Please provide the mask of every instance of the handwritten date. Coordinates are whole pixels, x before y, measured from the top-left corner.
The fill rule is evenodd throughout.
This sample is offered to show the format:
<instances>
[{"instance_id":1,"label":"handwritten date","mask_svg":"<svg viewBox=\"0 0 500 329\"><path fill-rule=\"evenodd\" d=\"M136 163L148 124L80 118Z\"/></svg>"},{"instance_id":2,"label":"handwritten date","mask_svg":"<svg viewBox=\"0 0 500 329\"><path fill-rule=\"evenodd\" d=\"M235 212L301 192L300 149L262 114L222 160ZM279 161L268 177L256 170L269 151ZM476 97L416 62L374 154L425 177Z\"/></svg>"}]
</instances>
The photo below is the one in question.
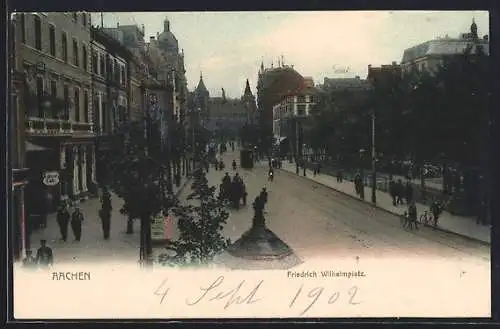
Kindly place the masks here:
<instances>
[{"instance_id":1,"label":"handwritten date","mask_svg":"<svg viewBox=\"0 0 500 329\"><path fill-rule=\"evenodd\" d=\"M305 315L320 299L324 292L324 287L315 287L304 293L303 292L304 285L302 285L295 294L289 305L289 308L292 308L298 303L305 298L302 296L306 295L307 302L309 303L300 313L300 315ZM347 292L347 300L349 304L354 305L360 304L361 303L357 300L358 286L352 286ZM335 292L327 294L328 299L326 300L328 305L334 304L338 301L341 296L341 292L335 290ZM326 301L323 297L322 302Z\"/></svg>"}]
</instances>

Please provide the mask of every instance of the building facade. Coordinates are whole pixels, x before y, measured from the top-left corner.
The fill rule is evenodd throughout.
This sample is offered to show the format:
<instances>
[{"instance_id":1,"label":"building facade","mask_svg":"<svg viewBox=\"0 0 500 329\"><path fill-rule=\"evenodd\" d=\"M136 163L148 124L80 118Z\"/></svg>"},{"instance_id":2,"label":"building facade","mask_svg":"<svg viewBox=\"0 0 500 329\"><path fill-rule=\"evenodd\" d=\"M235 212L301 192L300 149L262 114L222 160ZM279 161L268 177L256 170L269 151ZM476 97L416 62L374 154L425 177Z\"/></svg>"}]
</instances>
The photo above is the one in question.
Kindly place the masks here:
<instances>
[{"instance_id":1,"label":"building facade","mask_svg":"<svg viewBox=\"0 0 500 329\"><path fill-rule=\"evenodd\" d=\"M298 122L308 117L316 104L318 99L318 91L315 87L312 78L305 78L302 86L295 90L287 94L283 95L281 101L273 106L273 134L275 141L275 145L280 147L282 153L291 153L295 155L300 148L297 144L299 140L299 133L300 126Z\"/></svg>"},{"instance_id":2,"label":"building facade","mask_svg":"<svg viewBox=\"0 0 500 329\"><path fill-rule=\"evenodd\" d=\"M477 50L478 46L481 46L485 54L489 56L489 38L487 34L480 38L478 34L477 26L473 20L468 33L463 33L457 38L445 37L427 41L418 45L409 48L404 51L401 65L403 73L415 70L421 71L425 70L431 73L435 72L444 62L447 58L463 54L466 49L470 46L473 53Z\"/></svg>"},{"instance_id":3,"label":"building facade","mask_svg":"<svg viewBox=\"0 0 500 329\"><path fill-rule=\"evenodd\" d=\"M93 147L95 142L94 120L92 108L92 86L90 56L91 39L90 34L90 14L82 12L73 13L16 13L16 48L19 59L15 86L20 90L22 101L16 104L25 114L24 141L18 141L25 146L26 156L24 167L29 167L25 192L26 226L29 231L36 228L35 218L44 213L53 211L61 198L68 197L77 201L86 199L95 184L95 152Z\"/></svg>"},{"instance_id":4,"label":"building facade","mask_svg":"<svg viewBox=\"0 0 500 329\"><path fill-rule=\"evenodd\" d=\"M129 120L130 116L130 110L129 102L131 78L130 71L130 67L133 60L133 54L124 46L118 41L100 28L92 27L91 31L92 41L92 48L91 52L92 64L92 83L94 99L95 125L95 129L97 138L96 147L96 172L97 180L100 185L106 185L110 176L104 159L106 154L110 147L110 138L118 127Z\"/></svg>"},{"instance_id":5,"label":"building facade","mask_svg":"<svg viewBox=\"0 0 500 329\"><path fill-rule=\"evenodd\" d=\"M263 149L272 148L273 126L273 106L281 101L284 96L300 88L304 85L304 78L290 66L282 64L278 67L265 68L263 62L259 71L257 89L257 102L259 122L261 135L260 138Z\"/></svg>"}]
</instances>

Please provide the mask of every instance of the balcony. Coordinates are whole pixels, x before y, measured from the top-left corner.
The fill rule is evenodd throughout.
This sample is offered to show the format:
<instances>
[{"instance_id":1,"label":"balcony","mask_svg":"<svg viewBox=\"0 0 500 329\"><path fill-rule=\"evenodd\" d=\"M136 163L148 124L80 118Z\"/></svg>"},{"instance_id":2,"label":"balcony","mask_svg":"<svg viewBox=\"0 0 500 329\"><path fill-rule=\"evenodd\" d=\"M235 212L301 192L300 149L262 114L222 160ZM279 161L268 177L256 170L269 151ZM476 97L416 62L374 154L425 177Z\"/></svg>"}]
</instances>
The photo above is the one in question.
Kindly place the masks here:
<instances>
[{"instance_id":1,"label":"balcony","mask_svg":"<svg viewBox=\"0 0 500 329\"><path fill-rule=\"evenodd\" d=\"M26 134L33 136L49 136L62 137L66 136L70 137L75 136L92 136L94 133L92 124L83 122L73 122L65 120L47 118L29 117L26 120Z\"/></svg>"}]
</instances>

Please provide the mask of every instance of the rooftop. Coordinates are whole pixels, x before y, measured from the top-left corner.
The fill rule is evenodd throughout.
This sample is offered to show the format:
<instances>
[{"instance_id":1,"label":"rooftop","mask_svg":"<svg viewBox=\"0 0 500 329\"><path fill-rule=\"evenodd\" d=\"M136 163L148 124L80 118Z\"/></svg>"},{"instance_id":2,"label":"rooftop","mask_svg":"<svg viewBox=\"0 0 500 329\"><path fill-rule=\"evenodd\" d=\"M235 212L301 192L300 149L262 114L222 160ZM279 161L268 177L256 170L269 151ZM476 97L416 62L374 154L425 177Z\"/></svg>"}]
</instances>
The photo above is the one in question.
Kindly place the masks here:
<instances>
[{"instance_id":1,"label":"rooftop","mask_svg":"<svg viewBox=\"0 0 500 329\"><path fill-rule=\"evenodd\" d=\"M437 39L428 41L407 49L403 52L402 64L406 64L412 62L417 59L429 56L443 56L458 55L464 53L467 47L471 45L473 46L473 51L475 51L475 44L472 40L465 38L457 39L446 38L442 39ZM476 42L482 45L486 55L489 55L489 41L481 39Z\"/></svg>"}]
</instances>

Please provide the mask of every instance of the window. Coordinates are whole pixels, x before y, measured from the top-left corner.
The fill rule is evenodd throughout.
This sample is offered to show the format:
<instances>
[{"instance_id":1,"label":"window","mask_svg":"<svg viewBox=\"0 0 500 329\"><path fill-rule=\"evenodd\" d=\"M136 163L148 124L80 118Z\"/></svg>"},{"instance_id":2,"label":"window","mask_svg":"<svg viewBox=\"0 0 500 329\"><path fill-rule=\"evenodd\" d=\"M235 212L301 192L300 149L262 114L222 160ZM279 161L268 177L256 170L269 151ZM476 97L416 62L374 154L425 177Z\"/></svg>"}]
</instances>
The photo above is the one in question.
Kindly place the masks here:
<instances>
[{"instance_id":1,"label":"window","mask_svg":"<svg viewBox=\"0 0 500 329\"><path fill-rule=\"evenodd\" d=\"M305 103L305 96L303 95L298 95L297 98L297 103Z\"/></svg>"},{"instance_id":2,"label":"window","mask_svg":"<svg viewBox=\"0 0 500 329\"><path fill-rule=\"evenodd\" d=\"M64 110L63 119L65 120L69 120L69 110L70 106L69 91L68 85L64 85L64 91L63 89L64 97Z\"/></svg>"},{"instance_id":3,"label":"window","mask_svg":"<svg viewBox=\"0 0 500 329\"><path fill-rule=\"evenodd\" d=\"M68 62L68 50L67 37L66 33L63 32L62 35L62 57L63 61Z\"/></svg>"},{"instance_id":4,"label":"window","mask_svg":"<svg viewBox=\"0 0 500 329\"><path fill-rule=\"evenodd\" d=\"M98 73L98 57L96 52L94 51L92 51L92 60L91 58L92 64L92 72L97 75Z\"/></svg>"},{"instance_id":5,"label":"window","mask_svg":"<svg viewBox=\"0 0 500 329\"><path fill-rule=\"evenodd\" d=\"M84 116L83 120L84 122L88 122L89 106L89 104L88 91L84 91L84 104L83 111Z\"/></svg>"},{"instance_id":6,"label":"window","mask_svg":"<svg viewBox=\"0 0 500 329\"><path fill-rule=\"evenodd\" d=\"M306 115L305 110L305 106L306 108L305 104L297 104L297 114L298 116L302 116Z\"/></svg>"},{"instance_id":7,"label":"window","mask_svg":"<svg viewBox=\"0 0 500 329\"><path fill-rule=\"evenodd\" d=\"M36 80L36 93L38 102L38 111L39 117L43 117L43 110L42 106L43 94L43 80L41 77L37 77Z\"/></svg>"},{"instance_id":8,"label":"window","mask_svg":"<svg viewBox=\"0 0 500 329\"><path fill-rule=\"evenodd\" d=\"M310 103L314 103L314 98L311 94L309 97L309 101Z\"/></svg>"},{"instance_id":9,"label":"window","mask_svg":"<svg viewBox=\"0 0 500 329\"><path fill-rule=\"evenodd\" d=\"M121 66L121 75L120 73L121 79L121 84L124 85L126 84L125 70L124 66Z\"/></svg>"},{"instance_id":10,"label":"window","mask_svg":"<svg viewBox=\"0 0 500 329\"><path fill-rule=\"evenodd\" d=\"M75 66L79 66L78 46L77 40L75 39L73 39L73 63Z\"/></svg>"},{"instance_id":11,"label":"window","mask_svg":"<svg viewBox=\"0 0 500 329\"><path fill-rule=\"evenodd\" d=\"M20 14L21 16L21 35L22 43L26 43L26 18L25 14Z\"/></svg>"},{"instance_id":12,"label":"window","mask_svg":"<svg viewBox=\"0 0 500 329\"><path fill-rule=\"evenodd\" d=\"M118 82L120 81L119 76L120 73L117 60L115 58L113 68L114 75L114 79L117 83Z\"/></svg>"},{"instance_id":13,"label":"window","mask_svg":"<svg viewBox=\"0 0 500 329\"><path fill-rule=\"evenodd\" d=\"M104 77L106 72L105 62L105 58L104 55L101 55L100 58L100 75Z\"/></svg>"},{"instance_id":14,"label":"window","mask_svg":"<svg viewBox=\"0 0 500 329\"><path fill-rule=\"evenodd\" d=\"M56 54L56 44L55 40L56 36L55 31L55 27L52 25L50 25L49 28L49 39L50 51L50 55L54 56L55 58Z\"/></svg>"},{"instance_id":15,"label":"window","mask_svg":"<svg viewBox=\"0 0 500 329\"><path fill-rule=\"evenodd\" d=\"M88 71L88 58L87 49L85 45L83 45L82 48L82 61L83 69L86 71Z\"/></svg>"},{"instance_id":16,"label":"window","mask_svg":"<svg viewBox=\"0 0 500 329\"><path fill-rule=\"evenodd\" d=\"M79 90L80 89L76 88L74 90L74 111L75 109L74 116L74 121L78 122L79 120L80 122L80 95Z\"/></svg>"},{"instance_id":17,"label":"window","mask_svg":"<svg viewBox=\"0 0 500 329\"><path fill-rule=\"evenodd\" d=\"M107 114L106 107L106 103L107 102L103 101L101 103L101 113L105 114L103 116L102 118L99 114L99 120L102 120L102 132L104 133L108 132L109 119L108 118L106 112Z\"/></svg>"},{"instance_id":18,"label":"window","mask_svg":"<svg viewBox=\"0 0 500 329\"><path fill-rule=\"evenodd\" d=\"M51 97L52 95L53 99L57 98L57 83L55 80L51 80L50 87L51 93ZM52 118L57 118L57 115L56 108L53 107L52 110Z\"/></svg>"},{"instance_id":19,"label":"window","mask_svg":"<svg viewBox=\"0 0 500 329\"><path fill-rule=\"evenodd\" d=\"M35 15L34 18L34 23L35 43L35 47L36 49L41 51L42 49L42 44L41 25L41 20L39 16Z\"/></svg>"},{"instance_id":20,"label":"window","mask_svg":"<svg viewBox=\"0 0 500 329\"><path fill-rule=\"evenodd\" d=\"M99 133L101 131L99 131L101 124L100 124L99 105L99 98L97 94L94 94L93 97L93 109L95 126L97 129Z\"/></svg>"}]
</instances>

